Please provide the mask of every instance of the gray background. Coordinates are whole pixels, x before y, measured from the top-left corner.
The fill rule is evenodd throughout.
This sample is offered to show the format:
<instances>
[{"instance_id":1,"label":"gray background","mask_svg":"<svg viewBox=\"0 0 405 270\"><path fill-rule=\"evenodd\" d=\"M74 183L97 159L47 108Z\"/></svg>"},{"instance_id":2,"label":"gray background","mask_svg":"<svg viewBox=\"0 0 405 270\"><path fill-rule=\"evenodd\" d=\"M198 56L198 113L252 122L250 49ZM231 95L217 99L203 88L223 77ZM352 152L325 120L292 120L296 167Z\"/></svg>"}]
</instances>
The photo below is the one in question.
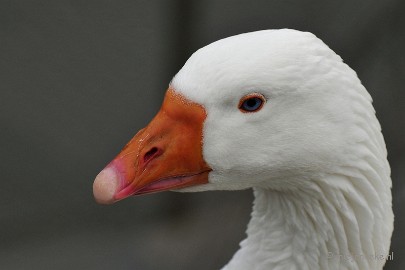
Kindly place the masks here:
<instances>
[{"instance_id":1,"label":"gray background","mask_svg":"<svg viewBox=\"0 0 405 270\"><path fill-rule=\"evenodd\" d=\"M313 32L339 54L355 70L373 97L376 110L384 131L392 169L394 210L396 215L392 247L394 258L385 269L405 269L405 206L405 155L405 94L404 90L405 66L405 0L377 1L302 1L298 0L284 1L189 1L185 0L169 1L105 1L14 1L0 0L0 173L0 269L218 269L228 261L242 239L251 208L252 191L179 194L170 192L128 199L112 206L98 206L92 198L92 180L131 137L152 118L158 109L169 81L193 51L217 39L244 32L272 28L292 28Z\"/></svg>"}]
</instances>

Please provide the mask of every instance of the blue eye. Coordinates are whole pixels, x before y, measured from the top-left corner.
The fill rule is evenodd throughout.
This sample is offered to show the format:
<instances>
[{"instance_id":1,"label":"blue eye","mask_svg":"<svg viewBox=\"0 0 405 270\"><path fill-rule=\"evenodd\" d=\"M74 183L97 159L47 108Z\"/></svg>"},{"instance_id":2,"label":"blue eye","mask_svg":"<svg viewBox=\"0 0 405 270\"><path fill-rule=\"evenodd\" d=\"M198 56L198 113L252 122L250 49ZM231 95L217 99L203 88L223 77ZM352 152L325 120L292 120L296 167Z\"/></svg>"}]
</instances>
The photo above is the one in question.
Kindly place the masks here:
<instances>
[{"instance_id":1,"label":"blue eye","mask_svg":"<svg viewBox=\"0 0 405 270\"><path fill-rule=\"evenodd\" d=\"M265 99L262 95L255 93L254 94L250 94L246 96L241 99L239 105L239 109L243 112L247 112L245 113L251 112L255 112L261 109L265 101Z\"/></svg>"}]
</instances>

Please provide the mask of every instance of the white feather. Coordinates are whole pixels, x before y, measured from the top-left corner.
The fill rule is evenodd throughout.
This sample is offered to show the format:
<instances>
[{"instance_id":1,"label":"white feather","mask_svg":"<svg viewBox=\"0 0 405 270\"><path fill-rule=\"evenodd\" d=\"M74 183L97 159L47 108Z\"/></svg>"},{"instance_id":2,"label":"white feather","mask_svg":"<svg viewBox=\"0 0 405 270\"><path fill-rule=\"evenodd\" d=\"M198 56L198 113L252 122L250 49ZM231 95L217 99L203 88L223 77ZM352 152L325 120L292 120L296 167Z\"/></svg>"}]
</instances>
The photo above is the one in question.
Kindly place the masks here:
<instances>
[{"instance_id":1,"label":"white feather","mask_svg":"<svg viewBox=\"0 0 405 270\"><path fill-rule=\"evenodd\" d=\"M199 187L188 188L183 191L228 190L254 188L255 200L251 219L247 231L248 237L241 244L241 248L224 269L381 269L385 262L374 255L388 255L393 225L390 170L383 136L371 102L371 98L353 70L343 63L342 59L311 33L285 29L254 32L231 37L213 43L195 52L171 82L171 87L191 100L204 106L207 113L203 135L203 157L213 170L209 176L209 184ZM255 113L242 113L238 108L239 99L252 92L262 93L268 99L261 110Z\"/></svg>"}]
</instances>

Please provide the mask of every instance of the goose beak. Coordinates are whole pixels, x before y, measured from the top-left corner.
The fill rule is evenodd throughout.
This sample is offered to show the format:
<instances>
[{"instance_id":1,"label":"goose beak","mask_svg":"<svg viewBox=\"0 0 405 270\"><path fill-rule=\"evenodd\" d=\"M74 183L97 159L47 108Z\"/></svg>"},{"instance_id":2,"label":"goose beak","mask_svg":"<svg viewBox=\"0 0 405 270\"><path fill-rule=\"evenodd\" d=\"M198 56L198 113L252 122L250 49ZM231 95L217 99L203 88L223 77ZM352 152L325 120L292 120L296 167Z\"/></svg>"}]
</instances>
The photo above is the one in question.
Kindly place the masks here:
<instances>
[{"instance_id":1,"label":"goose beak","mask_svg":"<svg viewBox=\"0 0 405 270\"><path fill-rule=\"evenodd\" d=\"M208 184L208 174L211 170L204 160L202 153L202 136L203 124L206 117L206 112L202 106L189 100L169 87L160 110L153 120L144 129L140 130L122 150L115 159L106 166L97 176L93 185L93 191L96 202L103 204L110 204L133 195L138 195L168 190L175 190L195 185Z\"/></svg>"}]
</instances>

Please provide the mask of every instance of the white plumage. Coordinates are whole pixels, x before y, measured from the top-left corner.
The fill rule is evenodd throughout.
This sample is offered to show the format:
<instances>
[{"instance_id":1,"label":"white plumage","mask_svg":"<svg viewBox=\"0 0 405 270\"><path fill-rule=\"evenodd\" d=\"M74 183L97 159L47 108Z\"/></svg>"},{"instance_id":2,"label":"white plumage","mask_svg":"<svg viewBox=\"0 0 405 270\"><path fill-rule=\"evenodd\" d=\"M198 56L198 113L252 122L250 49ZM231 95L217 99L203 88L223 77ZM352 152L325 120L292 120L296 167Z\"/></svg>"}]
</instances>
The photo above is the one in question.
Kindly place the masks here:
<instances>
[{"instance_id":1,"label":"white plumage","mask_svg":"<svg viewBox=\"0 0 405 270\"><path fill-rule=\"evenodd\" d=\"M393 215L391 205L391 179L385 144L371 102L371 98L353 70L343 63L340 57L312 34L284 29L260 31L235 36L212 43L193 54L171 83L171 87L193 101L203 105L207 111L207 118L204 124L203 143L203 157L213 170L209 176L209 184L185 189L187 191L243 189L253 187L255 198L252 216L247 232L248 236L225 269L381 269L385 262L379 255L388 256L393 224ZM240 98L251 92L259 92L268 99L260 112L244 114L234 108Z\"/></svg>"},{"instance_id":2,"label":"white plumage","mask_svg":"<svg viewBox=\"0 0 405 270\"><path fill-rule=\"evenodd\" d=\"M111 203L132 195L175 189L186 192L213 190L236 190L253 188L255 197L252 215L247 231L247 237L224 270L315 269L382 269L389 252L393 223L390 170L386 149L380 126L371 103L371 98L353 70L343 63L342 59L312 34L285 29L260 31L235 36L212 43L193 54L172 81L161 110L151 123L137 134L116 158L97 176L94 186L95 198L102 203ZM249 95L259 97L261 108L247 112L242 110L240 104ZM249 106L254 107L256 99Z\"/></svg>"}]
</instances>

